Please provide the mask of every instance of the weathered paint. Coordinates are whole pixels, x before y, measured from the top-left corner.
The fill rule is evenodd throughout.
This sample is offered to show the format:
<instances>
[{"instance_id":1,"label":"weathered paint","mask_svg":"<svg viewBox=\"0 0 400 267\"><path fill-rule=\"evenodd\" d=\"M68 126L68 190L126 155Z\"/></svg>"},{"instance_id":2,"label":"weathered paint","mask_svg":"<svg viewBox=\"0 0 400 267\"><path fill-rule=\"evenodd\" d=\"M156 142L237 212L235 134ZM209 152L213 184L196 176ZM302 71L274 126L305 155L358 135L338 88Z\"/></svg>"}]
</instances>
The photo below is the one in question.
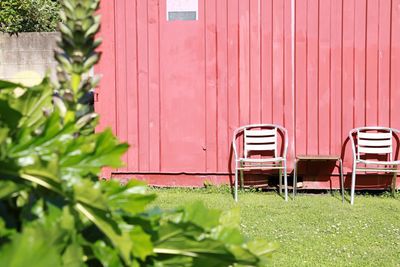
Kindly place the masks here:
<instances>
[{"instance_id":1,"label":"weathered paint","mask_svg":"<svg viewBox=\"0 0 400 267\"><path fill-rule=\"evenodd\" d=\"M125 157L126 167L113 171L114 176L125 177L138 176L155 184L198 185L207 177L216 182L228 182L231 171L232 153L230 144L233 130L239 126L251 123L274 123L283 125L289 131L289 168L293 166L294 154L339 154L344 158L345 172L351 171L351 149L347 137L350 128L368 125L379 125L400 128L400 120L396 103L400 103L400 0L199 0L198 21L166 21L166 0L112 0L102 1L101 12L103 20L101 35L104 41L102 47L103 59L96 71L104 76L98 92L97 110L102 117L99 129L110 126L119 137L130 144L131 148ZM337 169L329 166L309 165L300 170L309 174L305 185L310 188L324 188L331 186L328 178L333 174L333 187L338 186ZM388 179L371 177L365 180L370 184L385 185ZM174 175L173 183L166 182Z\"/></svg>"}]
</instances>

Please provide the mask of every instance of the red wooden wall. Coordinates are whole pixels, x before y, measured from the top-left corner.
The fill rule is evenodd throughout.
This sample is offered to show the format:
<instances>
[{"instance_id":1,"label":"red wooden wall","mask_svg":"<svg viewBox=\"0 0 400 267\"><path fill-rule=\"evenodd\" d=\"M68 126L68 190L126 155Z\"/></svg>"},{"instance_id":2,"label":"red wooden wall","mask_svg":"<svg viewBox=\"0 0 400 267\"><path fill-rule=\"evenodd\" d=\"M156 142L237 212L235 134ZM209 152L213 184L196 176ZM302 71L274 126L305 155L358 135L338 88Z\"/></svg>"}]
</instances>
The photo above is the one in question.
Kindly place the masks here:
<instances>
[{"instance_id":1,"label":"red wooden wall","mask_svg":"<svg viewBox=\"0 0 400 267\"><path fill-rule=\"evenodd\" d=\"M104 76L98 92L97 110L102 116L100 129L110 125L121 139L130 143L131 147L125 158L126 167L113 171L113 176L144 178L154 184L173 185L201 185L204 179L216 182L228 181L232 159L230 143L234 129L241 125L253 123L278 123L288 128L290 138L289 147L290 167L295 154L341 154L345 161L345 172L351 168L351 148L346 136L351 128L367 125L379 125L400 128L400 115L396 103L400 103L400 0L199 0L199 21L166 21L166 0L102 0L101 12L102 16L103 59L96 71ZM305 170L319 177L335 175L335 168L320 168L313 173L314 165ZM330 185L326 179L310 178L307 187L322 188ZM384 179L380 178L373 183L383 184Z\"/></svg>"}]
</instances>

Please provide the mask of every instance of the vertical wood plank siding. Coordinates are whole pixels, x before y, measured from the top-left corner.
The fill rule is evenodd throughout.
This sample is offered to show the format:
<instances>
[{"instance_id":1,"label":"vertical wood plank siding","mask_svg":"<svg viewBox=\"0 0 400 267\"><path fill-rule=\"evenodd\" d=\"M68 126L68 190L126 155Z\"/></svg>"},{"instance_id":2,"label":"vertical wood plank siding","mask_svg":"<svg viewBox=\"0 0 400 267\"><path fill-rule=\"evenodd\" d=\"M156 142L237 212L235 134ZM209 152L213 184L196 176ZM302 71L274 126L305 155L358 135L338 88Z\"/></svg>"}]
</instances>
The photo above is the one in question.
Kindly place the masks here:
<instances>
[{"instance_id":1,"label":"vertical wood plank siding","mask_svg":"<svg viewBox=\"0 0 400 267\"><path fill-rule=\"evenodd\" d=\"M166 21L166 0L102 0L101 9L103 20L101 33L103 58L96 71L103 75L98 94L97 110L102 116L100 130L110 125L120 139L129 143L131 147L124 159L127 165L115 172L134 173L173 173L226 174L231 172L232 154L230 145L233 131L237 126L253 123L280 123L289 130L289 167L293 166L294 154L341 154L344 158L346 172L351 166L351 149L346 136L351 128L369 125L400 127L399 105L400 101L400 0L296 0L293 8L291 0L199 0L198 21ZM323 175L329 175L335 169L329 168ZM295 25L292 36L292 19ZM292 43L296 51L292 55ZM291 18L294 7L295 18Z\"/></svg>"}]
</instances>

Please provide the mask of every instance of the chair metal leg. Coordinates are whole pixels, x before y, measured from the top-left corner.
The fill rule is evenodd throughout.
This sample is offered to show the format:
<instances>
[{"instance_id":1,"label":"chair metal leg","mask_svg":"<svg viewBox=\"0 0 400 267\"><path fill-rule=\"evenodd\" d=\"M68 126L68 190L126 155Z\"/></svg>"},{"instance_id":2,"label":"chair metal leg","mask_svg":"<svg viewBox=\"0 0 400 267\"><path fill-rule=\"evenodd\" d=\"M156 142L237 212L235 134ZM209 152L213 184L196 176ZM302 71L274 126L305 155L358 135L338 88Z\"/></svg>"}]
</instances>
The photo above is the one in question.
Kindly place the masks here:
<instances>
[{"instance_id":1,"label":"chair metal leg","mask_svg":"<svg viewBox=\"0 0 400 267\"><path fill-rule=\"evenodd\" d=\"M393 173L392 181L391 190L392 192L392 196L395 197L396 186L397 174L396 172ZM397 170L397 165L396 168L395 170Z\"/></svg>"},{"instance_id":2,"label":"chair metal leg","mask_svg":"<svg viewBox=\"0 0 400 267\"><path fill-rule=\"evenodd\" d=\"M284 161L284 178L285 194L285 201L288 201L288 191L287 176L287 170L286 161Z\"/></svg>"},{"instance_id":3,"label":"chair metal leg","mask_svg":"<svg viewBox=\"0 0 400 267\"><path fill-rule=\"evenodd\" d=\"M351 192L351 205L355 204L354 203L355 186L356 176L356 162L353 162L353 170L352 175Z\"/></svg>"},{"instance_id":4,"label":"chair metal leg","mask_svg":"<svg viewBox=\"0 0 400 267\"><path fill-rule=\"evenodd\" d=\"M238 199L238 170L236 166L235 170L235 174L234 189L234 198L237 203Z\"/></svg>"},{"instance_id":5,"label":"chair metal leg","mask_svg":"<svg viewBox=\"0 0 400 267\"><path fill-rule=\"evenodd\" d=\"M279 195L282 195L282 169L279 169ZM282 167L282 163L280 163L280 167Z\"/></svg>"},{"instance_id":6,"label":"chair metal leg","mask_svg":"<svg viewBox=\"0 0 400 267\"><path fill-rule=\"evenodd\" d=\"M341 185L342 201L344 204L344 183L343 168L343 164L342 159L339 159L340 175Z\"/></svg>"},{"instance_id":7,"label":"chair metal leg","mask_svg":"<svg viewBox=\"0 0 400 267\"><path fill-rule=\"evenodd\" d=\"M294 199L297 192L297 167L298 161L296 158L294 168L293 183L293 199Z\"/></svg>"},{"instance_id":8,"label":"chair metal leg","mask_svg":"<svg viewBox=\"0 0 400 267\"><path fill-rule=\"evenodd\" d=\"M244 188L244 171L242 170L241 169L240 174L241 183L240 186L241 190L245 189Z\"/></svg>"}]
</instances>

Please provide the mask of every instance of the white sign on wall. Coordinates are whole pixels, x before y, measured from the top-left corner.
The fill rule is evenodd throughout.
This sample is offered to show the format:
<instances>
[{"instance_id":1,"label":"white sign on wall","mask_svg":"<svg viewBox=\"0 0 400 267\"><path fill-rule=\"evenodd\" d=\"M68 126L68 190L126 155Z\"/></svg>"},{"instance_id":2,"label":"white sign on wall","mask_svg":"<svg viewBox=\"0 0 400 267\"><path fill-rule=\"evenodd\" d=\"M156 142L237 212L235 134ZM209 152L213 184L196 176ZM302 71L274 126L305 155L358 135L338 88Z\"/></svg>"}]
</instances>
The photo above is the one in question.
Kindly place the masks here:
<instances>
[{"instance_id":1,"label":"white sign on wall","mask_svg":"<svg viewBox=\"0 0 400 267\"><path fill-rule=\"evenodd\" d=\"M167 19L168 21L181 20L198 20L198 0L166 0Z\"/></svg>"}]
</instances>

